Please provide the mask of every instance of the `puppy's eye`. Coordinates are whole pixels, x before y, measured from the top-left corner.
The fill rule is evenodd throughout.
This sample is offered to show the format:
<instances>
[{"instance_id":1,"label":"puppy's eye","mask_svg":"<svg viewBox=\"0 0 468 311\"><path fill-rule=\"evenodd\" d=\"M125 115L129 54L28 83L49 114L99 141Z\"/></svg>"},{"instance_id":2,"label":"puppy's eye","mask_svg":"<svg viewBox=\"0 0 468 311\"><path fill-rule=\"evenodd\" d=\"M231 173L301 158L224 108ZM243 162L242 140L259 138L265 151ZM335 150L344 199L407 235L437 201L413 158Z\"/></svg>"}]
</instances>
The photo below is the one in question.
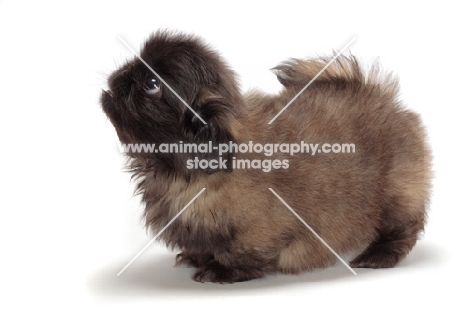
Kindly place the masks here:
<instances>
[{"instance_id":1,"label":"puppy's eye","mask_svg":"<svg viewBox=\"0 0 468 311\"><path fill-rule=\"evenodd\" d=\"M145 82L145 90L147 94L157 94L160 90L160 83L159 79L155 76L151 76L153 77L149 77Z\"/></svg>"}]
</instances>

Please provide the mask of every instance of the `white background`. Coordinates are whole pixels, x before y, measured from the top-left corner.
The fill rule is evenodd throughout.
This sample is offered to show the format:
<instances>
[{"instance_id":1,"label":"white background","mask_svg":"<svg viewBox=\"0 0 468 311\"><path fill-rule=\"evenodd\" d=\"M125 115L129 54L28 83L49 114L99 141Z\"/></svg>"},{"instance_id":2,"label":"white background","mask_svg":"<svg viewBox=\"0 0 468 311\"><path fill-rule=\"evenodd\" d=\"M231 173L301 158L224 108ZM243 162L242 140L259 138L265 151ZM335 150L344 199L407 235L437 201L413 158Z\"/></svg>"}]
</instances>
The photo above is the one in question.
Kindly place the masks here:
<instances>
[{"instance_id":1,"label":"white background","mask_svg":"<svg viewBox=\"0 0 468 311\"><path fill-rule=\"evenodd\" d=\"M95 3L38 1L0 1L0 103L1 167L0 225L1 309L46 306L51 310L121 308L161 310L167 308L236 308L243 307L290 309L405 309L409 307L466 308L465 285L466 278L467 168L467 72L466 9L455 2L388 2L381 4L351 1L338 2L272 1L265 4L236 1L228 4L200 1L133 1L127 4L116 4L112 1ZM133 194L133 185L123 169L124 160L118 151L118 141L113 128L100 109L98 100L108 74L132 55L119 40L119 35L137 50L149 33L159 28L179 29L200 35L219 50L241 77L243 90L256 86L268 92L276 92L280 86L269 69L288 57L303 57L327 54L339 49L356 36L350 50L367 65L379 56L382 66L400 75L401 97L408 107L421 114L427 127L434 154L435 180L429 221L425 235L405 261L395 268L387 270L358 270L355 277L342 265L297 276L269 276L263 279L231 285L201 284L191 280L192 268L173 268L174 254L160 245L154 244L118 278L117 273L149 240L140 217L142 208Z\"/></svg>"}]
</instances>

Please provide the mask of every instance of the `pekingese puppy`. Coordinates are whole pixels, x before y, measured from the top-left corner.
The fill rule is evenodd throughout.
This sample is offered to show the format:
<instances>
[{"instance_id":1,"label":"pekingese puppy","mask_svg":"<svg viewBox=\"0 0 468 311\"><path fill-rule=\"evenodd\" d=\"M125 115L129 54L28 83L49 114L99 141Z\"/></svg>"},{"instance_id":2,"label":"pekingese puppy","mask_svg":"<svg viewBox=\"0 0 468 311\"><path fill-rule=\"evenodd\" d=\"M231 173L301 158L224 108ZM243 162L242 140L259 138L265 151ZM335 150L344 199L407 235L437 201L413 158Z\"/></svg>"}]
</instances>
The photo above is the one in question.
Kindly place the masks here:
<instances>
[{"instance_id":1,"label":"pekingese puppy","mask_svg":"<svg viewBox=\"0 0 468 311\"><path fill-rule=\"evenodd\" d=\"M303 60L291 59L273 69L284 89L276 95L253 91L242 95L234 73L216 52L195 36L160 30L150 37L143 47L140 54L145 63L136 58L129 61L108 78L109 91L102 91L101 103L103 110L114 126L122 144L151 144L156 150L128 149L129 167L136 177L145 207L146 224L154 234L160 232L197 194L202 193L159 236L167 245L181 250L176 259L176 264L187 264L196 268L194 281L232 283L261 277L268 273L298 273L332 265L338 259L323 242L340 255L359 254L349 263L352 268L392 268L410 252L424 227L429 198L431 156L419 116L403 107L398 100L398 82L393 76L382 73L377 66L365 73L353 56L340 56L301 93L302 89L322 70L332 57ZM300 94L285 110L280 112L299 92ZM311 227L305 226L297 216Z\"/></svg>"}]
</instances>

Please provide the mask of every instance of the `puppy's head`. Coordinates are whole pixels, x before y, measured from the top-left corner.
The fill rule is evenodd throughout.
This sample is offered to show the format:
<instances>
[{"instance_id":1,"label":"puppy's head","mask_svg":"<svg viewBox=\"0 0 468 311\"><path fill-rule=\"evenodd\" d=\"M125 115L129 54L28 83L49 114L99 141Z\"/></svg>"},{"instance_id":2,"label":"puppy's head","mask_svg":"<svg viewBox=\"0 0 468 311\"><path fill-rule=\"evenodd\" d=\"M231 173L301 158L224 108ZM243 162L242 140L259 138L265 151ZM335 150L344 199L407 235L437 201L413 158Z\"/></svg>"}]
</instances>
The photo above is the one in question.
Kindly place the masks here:
<instances>
[{"instance_id":1,"label":"puppy's head","mask_svg":"<svg viewBox=\"0 0 468 311\"><path fill-rule=\"evenodd\" d=\"M235 139L233 132L233 120L243 112L245 104L239 91L235 75L220 58L218 54L211 49L199 39L193 36L160 31L150 37L144 45L140 55L151 69L136 57L114 72L108 79L109 91L102 91L101 101L102 107L116 129L120 142L127 144L147 144L178 143L182 141L186 143L204 143L212 140L213 145ZM182 162L181 155L163 155L155 153L143 155L147 158L166 158L164 162L170 167ZM207 155L199 155L204 158L218 157L217 154ZM191 111L183 102L191 106ZM200 118L192 112L196 111Z\"/></svg>"}]
</instances>

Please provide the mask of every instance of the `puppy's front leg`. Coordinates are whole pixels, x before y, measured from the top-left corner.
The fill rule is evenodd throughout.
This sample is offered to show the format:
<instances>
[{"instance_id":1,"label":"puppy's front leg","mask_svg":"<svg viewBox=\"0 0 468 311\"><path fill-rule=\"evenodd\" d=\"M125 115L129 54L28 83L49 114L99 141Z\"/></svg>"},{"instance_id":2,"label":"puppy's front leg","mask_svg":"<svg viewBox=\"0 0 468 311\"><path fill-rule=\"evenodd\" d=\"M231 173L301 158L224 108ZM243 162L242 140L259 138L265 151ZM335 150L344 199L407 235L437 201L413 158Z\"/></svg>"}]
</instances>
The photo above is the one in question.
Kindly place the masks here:
<instances>
[{"instance_id":1,"label":"puppy's front leg","mask_svg":"<svg viewBox=\"0 0 468 311\"><path fill-rule=\"evenodd\" d=\"M262 277L264 273L261 269L245 267L243 268L235 268L227 267L215 260L211 260L205 267L198 268L193 278L196 281L204 283L205 282L228 283L240 282Z\"/></svg>"},{"instance_id":2,"label":"puppy's front leg","mask_svg":"<svg viewBox=\"0 0 468 311\"><path fill-rule=\"evenodd\" d=\"M214 259L214 258L213 254L200 254L196 252L192 252L187 250L184 250L176 256L176 266L185 265L191 267L199 268L205 266Z\"/></svg>"},{"instance_id":3,"label":"puppy's front leg","mask_svg":"<svg viewBox=\"0 0 468 311\"><path fill-rule=\"evenodd\" d=\"M273 271L277 261L277 257L266 253L256 252L243 250L242 252L232 252L232 250L219 254L215 254L213 259L208 262L205 266L198 268L193 278L195 281L202 282L230 283L246 281L264 276L265 272Z\"/></svg>"}]
</instances>

